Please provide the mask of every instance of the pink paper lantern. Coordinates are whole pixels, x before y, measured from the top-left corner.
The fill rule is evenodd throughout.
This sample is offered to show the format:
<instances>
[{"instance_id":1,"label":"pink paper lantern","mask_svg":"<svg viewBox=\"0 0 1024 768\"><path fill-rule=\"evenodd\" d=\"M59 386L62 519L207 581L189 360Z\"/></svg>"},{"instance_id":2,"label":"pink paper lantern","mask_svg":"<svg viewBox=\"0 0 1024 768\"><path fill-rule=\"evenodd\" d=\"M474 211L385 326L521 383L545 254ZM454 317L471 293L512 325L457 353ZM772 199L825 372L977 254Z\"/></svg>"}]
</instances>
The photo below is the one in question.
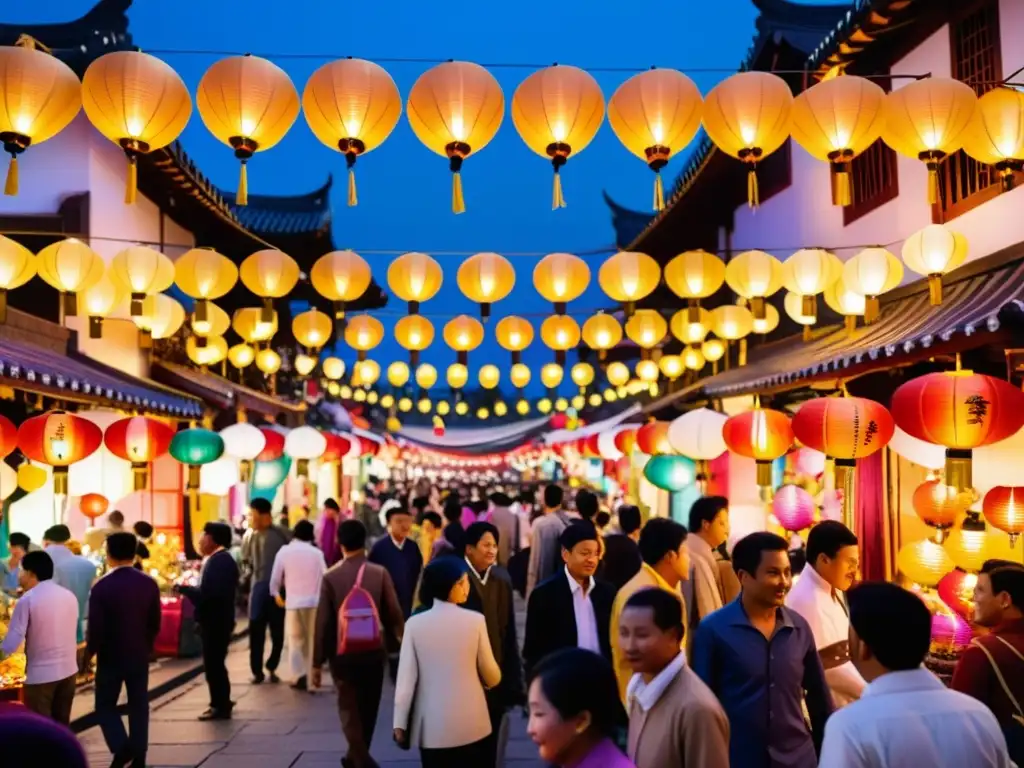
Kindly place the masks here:
<instances>
[{"instance_id":1,"label":"pink paper lantern","mask_svg":"<svg viewBox=\"0 0 1024 768\"><path fill-rule=\"evenodd\" d=\"M816 477L822 474L825 469L826 458L825 454L811 448L804 447L797 450L794 454L794 467L797 473L811 477Z\"/></svg>"},{"instance_id":2,"label":"pink paper lantern","mask_svg":"<svg viewBox=\"0 0 1024 768\"><path fill-rule=\"evenodd\" d=\"M783 485L776 493L773 500L773 512L782 527L788 531L794 532L806 529L813 523L816 506L813 497L805 490L795 485Z\"/></svg>"},{"instance_id":3,"label":"pink paper lantern","mask_svg":"<svg viewBox=\"0 0 1024 768\"><path fill-rule=\"evenodd\" d=\"M933 644L943 650L959 650L968 646L972 638L972 633L969 624L956 614L951 612L947 613L941 611L932 615L931 639Z\"/></svg>"}]
</instances>

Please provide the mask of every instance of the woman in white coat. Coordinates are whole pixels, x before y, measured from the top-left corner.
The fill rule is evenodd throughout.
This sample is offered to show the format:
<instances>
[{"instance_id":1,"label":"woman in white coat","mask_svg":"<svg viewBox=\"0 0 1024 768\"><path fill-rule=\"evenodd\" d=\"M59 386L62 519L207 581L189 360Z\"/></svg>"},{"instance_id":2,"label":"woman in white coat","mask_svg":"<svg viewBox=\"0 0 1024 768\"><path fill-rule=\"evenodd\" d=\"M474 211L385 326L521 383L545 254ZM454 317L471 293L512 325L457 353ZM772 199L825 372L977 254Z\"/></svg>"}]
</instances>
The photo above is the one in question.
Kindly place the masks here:
<instances>
[{"instance_id":1,"label":"woman in white coat","mask_svg":"<svg viewBox=\"0 0 1024 768\"><path fill-rule=\"evenodd\" d=\"M420 593L422 609L408 620L405 627L396 685L394 719L394 738L400 745L419 747L423 767L482 766L487 764L486 739L492 732L484 690L499 685L501 674L492 652L483 615L460 607L466 600L470 589L468 567L462 558L443 556L432 561L424 568Z\"/></svg>"}]
</instances>

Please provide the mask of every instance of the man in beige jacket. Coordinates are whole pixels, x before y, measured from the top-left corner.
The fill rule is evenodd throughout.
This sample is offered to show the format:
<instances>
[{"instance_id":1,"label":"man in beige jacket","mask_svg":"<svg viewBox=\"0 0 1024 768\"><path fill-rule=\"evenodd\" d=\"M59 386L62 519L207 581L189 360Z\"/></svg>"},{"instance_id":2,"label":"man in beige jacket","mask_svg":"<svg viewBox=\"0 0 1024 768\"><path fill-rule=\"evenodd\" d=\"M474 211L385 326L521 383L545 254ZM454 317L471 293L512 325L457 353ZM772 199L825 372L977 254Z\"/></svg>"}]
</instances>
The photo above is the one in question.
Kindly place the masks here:
<instances>
[{"instance_id":1,"label":"man in beige jacket","mask_svg":"<svg viewBox=\"0 0 1024 768\"><path fill-rule=\"evenodd\" d=\"M684 592L689 610L686 624L688 637L692 638L701 619L723 606L725 602L725 592L716 549L727 541L730 532L728 500L720 496L699 497L693 504L689 514L689 535L686 542L690 553L692 572L689 579L684 585Z\"/></svg>"}]
</instances>

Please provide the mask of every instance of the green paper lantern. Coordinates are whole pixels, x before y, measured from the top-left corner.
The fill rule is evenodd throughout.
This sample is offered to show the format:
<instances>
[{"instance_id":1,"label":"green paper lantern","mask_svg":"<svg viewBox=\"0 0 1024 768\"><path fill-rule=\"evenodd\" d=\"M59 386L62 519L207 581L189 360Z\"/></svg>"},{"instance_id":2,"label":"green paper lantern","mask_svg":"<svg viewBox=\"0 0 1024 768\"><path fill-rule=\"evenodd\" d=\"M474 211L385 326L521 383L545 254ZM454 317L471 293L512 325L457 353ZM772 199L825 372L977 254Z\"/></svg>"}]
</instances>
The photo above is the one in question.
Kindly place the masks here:
<instances>
[{"instance_id":1,"label":"green paper lantern","mask_svg":"<svg viewBox=\"0 0 1024 768\"><path fill-rule=\"evenodd\" d=\"M224 452L224 441L216 432L199 428L193 428L177 432L171 441L169 452L172 457L189 468L188 483L187 488L194 489L199 487L199 474L201 465L210 463L220 458Z\"/></svg>"},{"instance_id":2,"label":"green paper lantern","mask_svg":"<svg viewBox=\"0 0 1024 768\"><path fill-rule=\"evenodd\" d=\"M656 455L650 457L643 469L644 476L652 484L660 489L671 492L679 492L695 482L696 476L696 466L694 462L686 457L674 455Z\"/></svg>"}]
</instances>

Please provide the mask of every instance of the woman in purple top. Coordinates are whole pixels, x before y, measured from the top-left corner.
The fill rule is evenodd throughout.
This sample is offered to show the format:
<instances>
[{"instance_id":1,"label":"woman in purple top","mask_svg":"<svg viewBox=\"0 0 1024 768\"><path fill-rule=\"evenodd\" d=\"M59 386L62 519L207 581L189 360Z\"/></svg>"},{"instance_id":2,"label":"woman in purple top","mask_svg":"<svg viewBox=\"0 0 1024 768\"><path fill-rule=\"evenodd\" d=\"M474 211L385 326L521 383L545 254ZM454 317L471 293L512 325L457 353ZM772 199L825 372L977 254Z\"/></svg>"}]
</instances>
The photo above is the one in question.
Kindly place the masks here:
<instances>
[{"instance_id":1,"label":"woman in purple top","mask_svg":"<svg viewBox=\"0 0 1024 768\"><path fill-rule=\"evenodd\" d=\"M333 498L328 498L324 503L321 516L317 522L317 545L323 553L328 568L337 563L342 558L337 537L340 515L340 507Z\"/></svg>"},{"instance_id":2,"label":"woman in purple top","mask_svg":"<svg viewBox=\"0 0 1024 768\"><path fill-rule=\"evenodd\" d=\"M618 692L617 682L611 666L603 657L588 650L574 647L560 650L542 659L535 667L529 690L529 713L528 734L538 746L540 758L548 764L562 768L637 768L616 746L615 740L624 734L627 721Z\"/></svg>"}]
</instances>

